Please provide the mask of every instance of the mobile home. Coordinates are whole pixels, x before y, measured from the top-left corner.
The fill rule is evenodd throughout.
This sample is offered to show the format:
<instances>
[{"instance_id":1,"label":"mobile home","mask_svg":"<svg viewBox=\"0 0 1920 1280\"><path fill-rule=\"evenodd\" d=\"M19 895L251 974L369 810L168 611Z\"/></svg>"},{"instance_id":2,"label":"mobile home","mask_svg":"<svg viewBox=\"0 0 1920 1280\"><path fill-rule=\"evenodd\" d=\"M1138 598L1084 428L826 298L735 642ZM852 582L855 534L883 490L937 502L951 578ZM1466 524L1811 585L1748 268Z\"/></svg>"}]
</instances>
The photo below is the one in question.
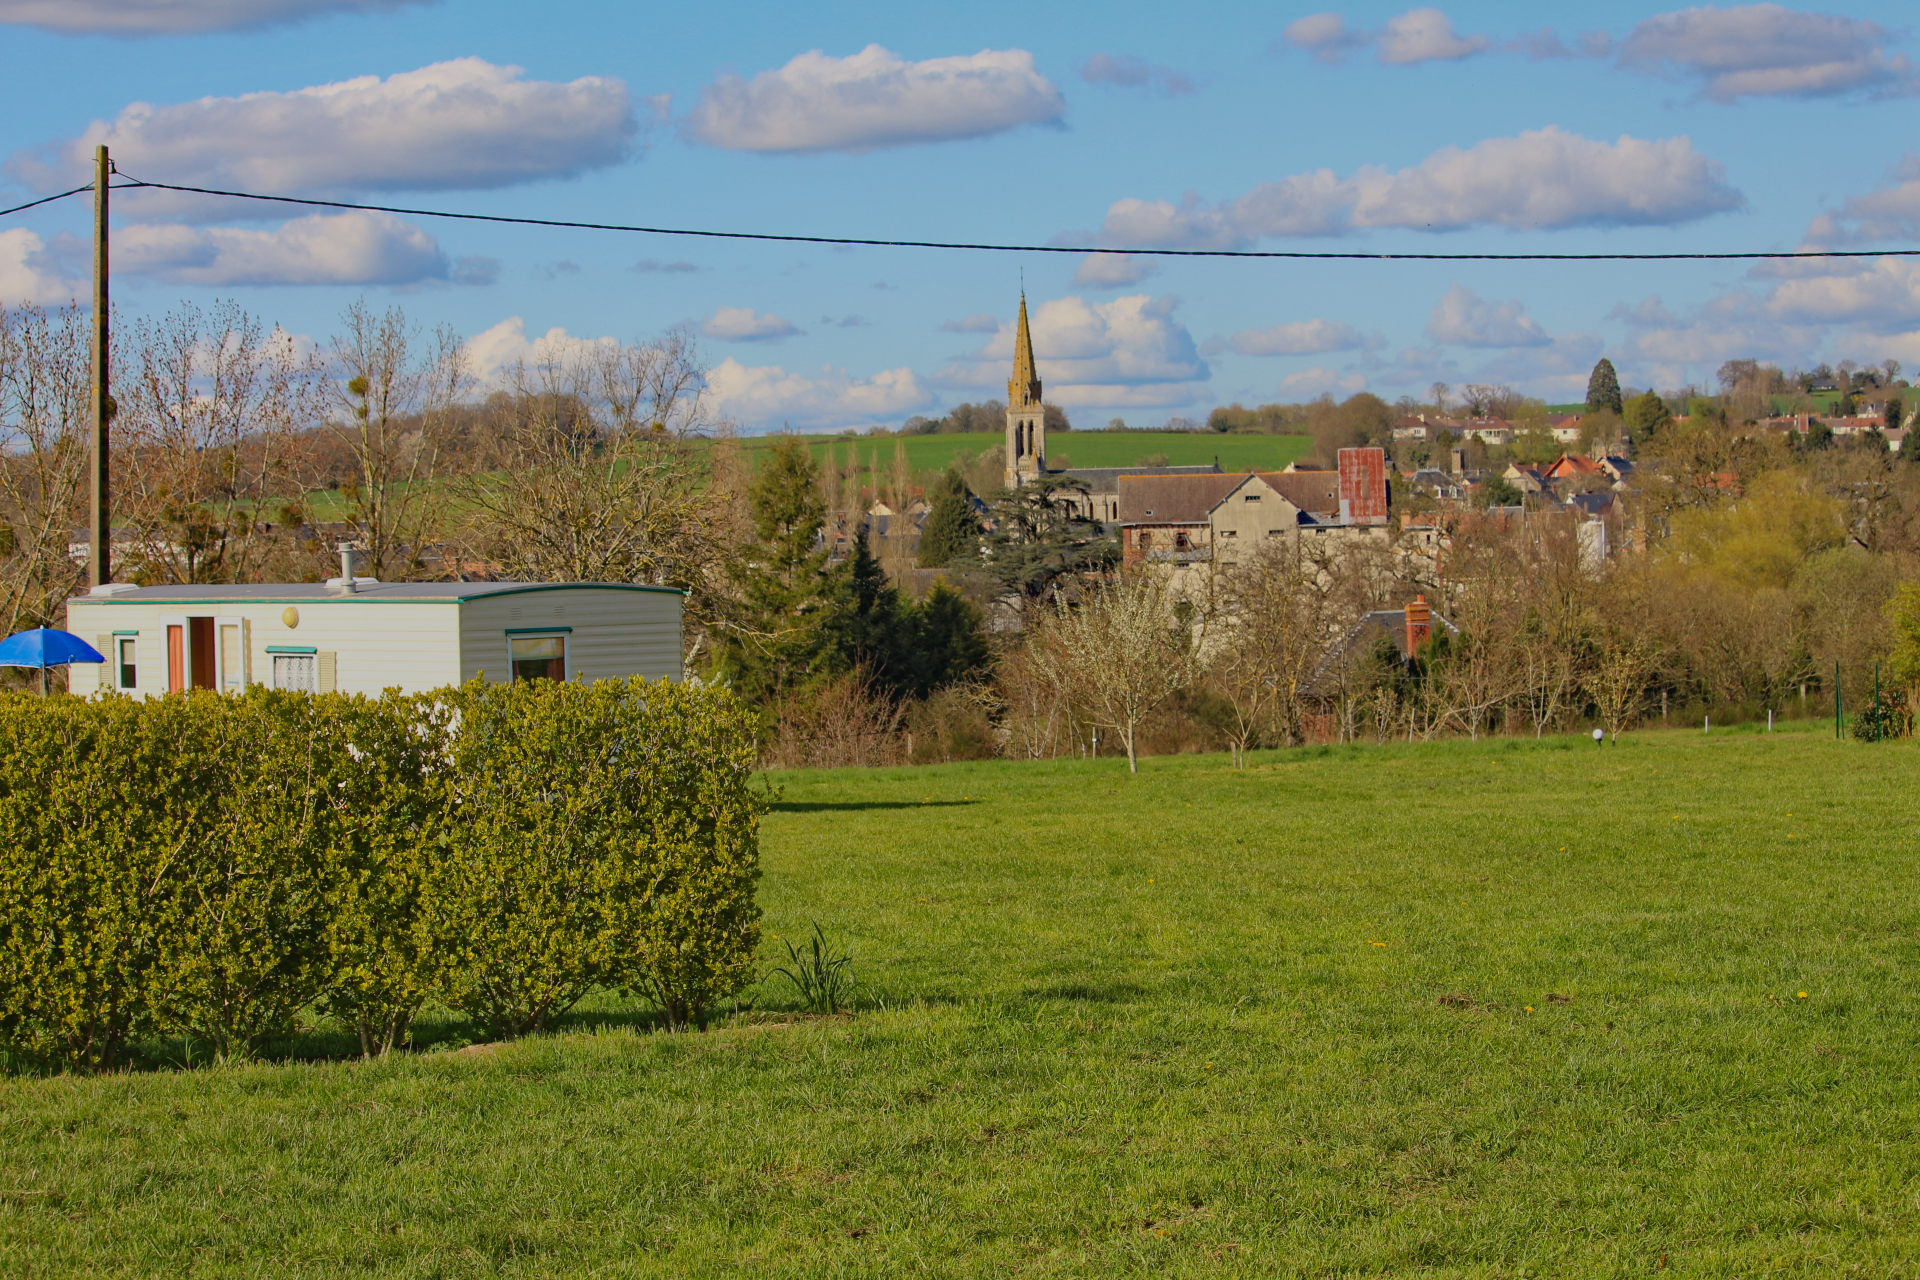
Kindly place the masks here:
<instances>
[{"instance_id":1,"label":"mobile home","mask_svg":"<svg viewBox=\"0 0 1920 1280\"><path fill-rule=\"evenodd\" d=\"M194 687L233 691L255 683L286 689L377 694L390 686L413 693L482 678L499 681L540 677L567 680L682 677L681 592L670 588L606 583L382 583L361 577L349 590L338 581L324 584L151 586L112 584L68 601L67 629L95 644L108 662L70 668L73 693L118 690L141 698Z\"/></svg>"}]
</instances>

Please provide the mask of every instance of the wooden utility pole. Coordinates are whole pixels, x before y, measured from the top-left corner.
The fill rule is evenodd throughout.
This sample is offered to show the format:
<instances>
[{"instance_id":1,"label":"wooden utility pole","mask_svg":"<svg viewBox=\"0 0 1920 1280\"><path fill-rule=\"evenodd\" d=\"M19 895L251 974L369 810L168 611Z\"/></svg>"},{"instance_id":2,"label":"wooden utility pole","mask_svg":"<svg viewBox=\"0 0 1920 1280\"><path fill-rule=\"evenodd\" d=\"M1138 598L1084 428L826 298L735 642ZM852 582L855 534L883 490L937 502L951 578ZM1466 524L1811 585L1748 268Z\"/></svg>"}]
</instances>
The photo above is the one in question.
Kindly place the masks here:
<instances>
[{"instance_id":1,"label":"wooden utility pole","mask_svg":"<svg viewBox=\"0 0 1920 1280\"><path fill-rule=\"evenodd\" d=\"M92 364L92 437L88 574L90 586L99 587L112 581L109 470L109 427L114 408L108 385L109 370L108 181L112 168L106 145L96 147Z\"/></svg>"}]
</instances>

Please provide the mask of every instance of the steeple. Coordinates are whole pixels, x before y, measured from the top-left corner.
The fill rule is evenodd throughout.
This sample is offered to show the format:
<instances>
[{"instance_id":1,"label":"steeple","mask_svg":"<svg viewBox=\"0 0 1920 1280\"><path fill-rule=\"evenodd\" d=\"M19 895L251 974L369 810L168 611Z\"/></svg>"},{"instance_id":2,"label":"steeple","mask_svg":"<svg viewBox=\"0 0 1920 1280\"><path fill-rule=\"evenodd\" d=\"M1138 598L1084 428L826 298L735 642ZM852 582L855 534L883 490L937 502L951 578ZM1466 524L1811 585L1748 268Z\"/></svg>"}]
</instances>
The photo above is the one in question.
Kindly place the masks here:
<instances>
[{"instance_id":1,"label":"steeple","mask_svg":"<svg viewBox=\"0 0 1920 1280\"><path fill-rule=\"evenodd\" d=\"M1022 290L1017 326L1016 345L1012 375L1009 382L1007 403L1010 410L1041 407L1042 385L1038 377L1034 359L1025 296Z\"/></svg>"},{"instance_id":2,"label":"steeple","mask_svg":"<svg viewBox=\"0 0 1920 1280\"><path fill-rule=\"evenodd\" d=\"M1008 388L1005 454L1005 481L1008 488L1014 488L1046 474L1045 416L1042 401L1042 387L1036 368L1023 289L1017 326L1015 357Z\"/></svg>"}]
</instances>

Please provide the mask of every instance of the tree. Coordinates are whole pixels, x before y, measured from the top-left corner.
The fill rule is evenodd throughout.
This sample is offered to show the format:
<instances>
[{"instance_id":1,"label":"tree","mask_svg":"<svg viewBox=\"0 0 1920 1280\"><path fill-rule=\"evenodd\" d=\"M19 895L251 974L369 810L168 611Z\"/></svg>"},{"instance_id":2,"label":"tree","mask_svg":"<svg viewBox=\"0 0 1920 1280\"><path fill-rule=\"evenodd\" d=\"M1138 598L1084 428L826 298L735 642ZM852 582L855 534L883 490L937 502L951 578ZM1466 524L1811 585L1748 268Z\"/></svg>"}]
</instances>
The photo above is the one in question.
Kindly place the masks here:
<instances>
[{"instance_id":1,"label":"tree","mask_svg":"<svg viewBox=\"0 0 1920 1280\"><path fill-rule=\"evenodd\" d=\"M278 507L300 493L295 454L298 436L319 413L318 360L300 354L291 335L265 326L231 301L203 311L189 303L157 320L143 318L130 326L127 365L120 380L114 427L119 438L115 522L132 546L127 567L140 581L172 583L257 581L274 546L271 523Z\"/></svg>"},{"instance_id":2,"label":"tree","mask_svg":"<svg viewBox=\"0 0 1920 1280\"><path fill-rule=\"evenodd\" d=\"M1493 475L1482 481L1473 492L1474 505L1482 507L1505 506L1518 506L1524 504L1524 493L1515 485L1503 476Z\"/></svg>"},{"instance_id":3,"label":"tree","mask_svg":"<svg viewBox=\"0 0 1920 1280\"><path fill-rule=\"evenodd\" d=\"M917 562L920 568L940 568L974 548L979 535L979 524L972 507L972 495L958 469L948 469L936 483L930 509L923 525Z\"/></svg>"},{"instance_id":4,"label":"tree","mask_svg":"<svg viewBox=\"0 0 1920 1280\"><path fill-rule=\"evenodd\" d=\"M366 554L363 566L372 577L389 578L417 567L427 540L435 534L439 513L437 428L446 412L460 399L468 383L464 345L449 325L439 326L425 342L397 306L378 316L359 300L342 316L343 331L332 340L334 362L340 372L333 391L346 419L332 428L351 453L357 474L354 484L341 488L345 520Z\"/></svg>"},{"instance_id":5,"label":"tree","mask_svg":"<svg viewBox=\"0 0 1920 1280\"><path fill-rule=\"evenodd\" d=\"M83 570L69 555L73 525L84 511L91 437L88 315L75 307L54 315L34 306L0 311L0 430L8 444L0 453L0 618L8 632L39 626L58 626L65 600L83 586Z\"/></svg>"},{"instance_id":6,"label":"tree","mask_svg":"<svg viewBox=\"0 0 1920 1280\"><path fill-rule=\"evenodd\" d=\"M1137 734L1141 721L1175 692L1191 683L1199 672L1194 630L1176 615L1165 574L1147 573L1128 576L1090 591L1077 608L1058 596L1031 642L1030 654L1048 682L1093 723L1117 732L1125 744L1130 772L1138 773Z\"/></svg>"},{"instance_id":7,"label":"tree","mask_svg":"<svg viewBox=\"0 0 1920 1280\"><path fill-rule=\"evenodd\" d=\"M1607 412L1620 415L1623 409L1622 396L1616 372L1609 359L1602 357L1595 366L1590 376L1585 404L1588 413Z\"/></svg>"},{"instance_id":8,"label":"tree","mask_svg":"<svg viewBox=\"0 0 1920 1280\"><path fill-rule=\"evenodd\" d=\"M1631 441L1636 448L1646 444L1671 425L1672 415L1663 399L1652 388L1628 403L1623 414Z\"/></svg>"},{"instance_id":9,"label":"tree","mask_svg":"<svg viewBox=\"0 0 1920 1280\"><path fill-rule=\"evenodd\" d=\"M1604 727L1616 742L1618 733L1636 718L1643 703L1654 656L1651 647L1638 636L1610 642L1599 651L1586 677L1585 686Z\"/></svg>"},{"instance_id":10,"label":"tree","mask_svg":"<svg viewBox=\"0 0 1920 1280\"><path fill-rule=\"evenodd\" d=\"M1327 605L1315 567L1301 554L1297 544L1268 544L1224 576L1220 593L1221 605L1206 658L1207 684L1228 709L1223 727L1230 741L1236 766L1244 766L1246 751L1269 726L1282 741L1296 741L1299 735L1300 691L1325 647L1328 629Z\"/></svg>"},{"instance_id":11,"label":"tree","mask_svg":"<svg viewBox=\"0 0 1920 1280\"><path fill-rule=\"evenodd\" d=\"M715 664L720 673L732 679L750 701L770 701L819 674L820 632L825 619L826 568L830 550L821 537L826 511L819 485L820 472L803 440L788 435L776 439L747 491L756 543L734 569L738 594L728 614L718 620L719 648Z\"/></svg>"},{"instance_id":12,"label":"tree","mask_svg":"<svg viewBox=\"0 0 1920 1280\"><path fill-rule=\"evenodd\" d=\"M903 627L905 660L899 686L908 696L924 697L941 688L966 680L987 668L992 657L984 633L984 614L945 582L936 582L922 601L908 610Z\"/></svg>"},{"instance_id":13,"label":"tree","mask_svg":"<svg viewBox=\"0 0 1920 1280\"><path fill-rule=\"evenodd\" d=\"M1120 559L1117 541L1104 533L1099 523L1083 515L1073 499L1087 495L1085 482L1067 477L1041 477L1015 490L1002 490L990 508L993 530L982 539L983 555L977 566L969 565L966 574L983 578L992 589L1021 607L1053 593L1057 583L1066 578L1109 568Z\"/></svg>"},{"instance_id":14,"label":"tree","mask_svg":"<svg viewBox=\"0 0 1920 1280\"><path fill-rule=\"evenodd\" d=\"M676 331L647 344L598 344L531 369L523 364L507 373L511 391L489 402L493 433L473 472L452 485L466 513L465 536L475 553L510 577L535 581L639 582L688 590L690 607L701 612L709 577L733 555L735 541L719 486L710 483L691 434L707 425L703 402L703 370L689 335Z\"/></svg>"}]
</instances>

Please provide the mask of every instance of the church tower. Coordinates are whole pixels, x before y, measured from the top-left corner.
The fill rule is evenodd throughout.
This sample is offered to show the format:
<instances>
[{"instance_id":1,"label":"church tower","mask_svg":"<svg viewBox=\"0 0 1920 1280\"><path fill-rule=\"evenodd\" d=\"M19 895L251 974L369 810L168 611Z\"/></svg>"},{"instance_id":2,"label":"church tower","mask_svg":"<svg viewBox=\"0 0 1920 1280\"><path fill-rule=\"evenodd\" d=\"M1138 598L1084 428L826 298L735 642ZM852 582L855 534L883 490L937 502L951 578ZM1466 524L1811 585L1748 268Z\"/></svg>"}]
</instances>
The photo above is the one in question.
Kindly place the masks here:
<instances>
[{"instance_id":1,"label":"church tower","mask_svg":"<svg viewBox=\"0 0 1920 1280\"><path fill-rule=\"evenodd\" d=\"M1032 347L1025 298L1022 290L1013 367L1008 387L1005 456L1006 461L1005 480L1007 487L1013 488L1045 474L1045 423L1042 402L1042 385L1037 373Z\"/></svg>"}]
</instances>

